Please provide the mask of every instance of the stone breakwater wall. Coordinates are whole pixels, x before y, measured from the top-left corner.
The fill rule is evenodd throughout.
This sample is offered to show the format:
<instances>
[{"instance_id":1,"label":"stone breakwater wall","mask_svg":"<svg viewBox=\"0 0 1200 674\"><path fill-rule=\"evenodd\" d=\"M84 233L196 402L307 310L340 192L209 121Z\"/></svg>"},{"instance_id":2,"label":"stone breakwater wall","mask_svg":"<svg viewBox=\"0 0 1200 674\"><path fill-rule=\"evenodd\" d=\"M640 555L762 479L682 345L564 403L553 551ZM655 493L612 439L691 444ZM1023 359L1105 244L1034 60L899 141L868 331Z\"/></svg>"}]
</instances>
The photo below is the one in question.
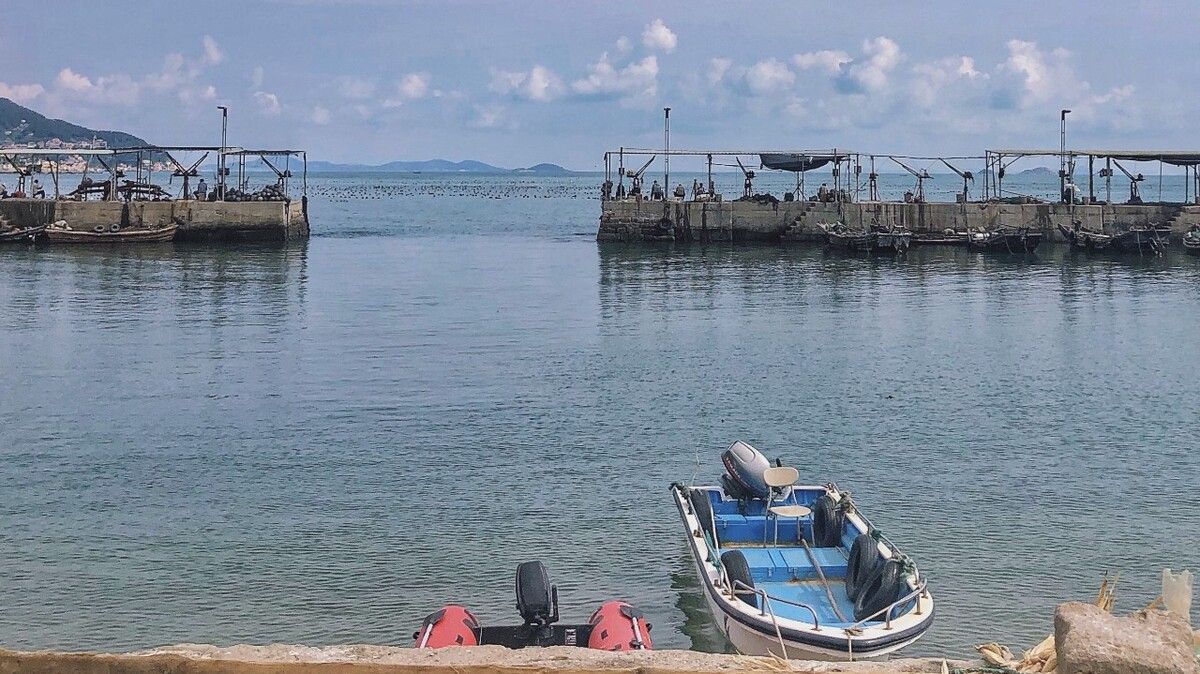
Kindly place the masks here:
<instances>
[{"instance_id":1,"label":"stone breakwater wall","mask_svg":"<svg viewBox=\"0 0 1200 674\"><path fill-rule=\"evenodd\" d=\"M1095 205L980 203L936 203L864 202L842 204L801 201L770 203L748 201L704 202L627 199L603 201L597 237L597 241L765 242L818 241L823 239L816 223L842 221L852 226L865 227L873 223L902 226L918 233L939 233L948 229L961 230L1005 226L1034 228L1056 241L1062 241L1057 225L1070 226L1074 220L1081 220L1086 228L1113 232L1122 231L1133 225L1157 224L1169 226L1176 238L1200 221L1200 206L1175 204L1118 205Z\"/></svg>"},{"instance_id":2,"label":"stone breakwater wall","mask_svg":"<svg viewBox=\"0 0 1200 674\"><path fill-rule=\"evenodd\" d=\"M157 227L176 223L179 227L176 238L186 240L280 240L303 239L309 237L309 225L305 200L274 201L218 202L188 200L131 202L0 199L0 221L21 227L45 225L63 219L74 229L86 230L118 224L124 227Z\"/></svg>"}]
</instances>

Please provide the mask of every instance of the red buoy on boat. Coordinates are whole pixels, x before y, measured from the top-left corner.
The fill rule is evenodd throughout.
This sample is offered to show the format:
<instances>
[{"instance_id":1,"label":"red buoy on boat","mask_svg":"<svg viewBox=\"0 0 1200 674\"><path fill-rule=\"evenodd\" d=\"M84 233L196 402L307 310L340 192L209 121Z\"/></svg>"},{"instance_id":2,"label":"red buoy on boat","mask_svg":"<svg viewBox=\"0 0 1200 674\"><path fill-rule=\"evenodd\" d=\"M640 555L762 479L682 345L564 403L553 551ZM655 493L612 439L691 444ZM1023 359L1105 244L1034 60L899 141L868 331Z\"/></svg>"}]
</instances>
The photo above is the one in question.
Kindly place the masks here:
<instances>
[{"instance_id":1,"label":"red buoy on boat","mask_svg":"<svg viewBox=\"0 0 1200 674\"><path fill-rule=\"evenodd\" d=\"M593 627L587 644L589 648L611 651L650 650L652 646L649 633L650 627L641 612L628 603L616 600L604 602L588 621Z\"/></svg>"},{"instance_id":2,"label":"red buoy on boat","mask_svg":"<svg viewBox=\"0 0 1200 674\"><path fill-rule=\"evenodd\" d=\"M458 605L448 605L424 618L421 628L415 635L415 648L440 648L454 646L471 646L478 645L479 621L465 607Z\"/></svg>"}]
</instances>

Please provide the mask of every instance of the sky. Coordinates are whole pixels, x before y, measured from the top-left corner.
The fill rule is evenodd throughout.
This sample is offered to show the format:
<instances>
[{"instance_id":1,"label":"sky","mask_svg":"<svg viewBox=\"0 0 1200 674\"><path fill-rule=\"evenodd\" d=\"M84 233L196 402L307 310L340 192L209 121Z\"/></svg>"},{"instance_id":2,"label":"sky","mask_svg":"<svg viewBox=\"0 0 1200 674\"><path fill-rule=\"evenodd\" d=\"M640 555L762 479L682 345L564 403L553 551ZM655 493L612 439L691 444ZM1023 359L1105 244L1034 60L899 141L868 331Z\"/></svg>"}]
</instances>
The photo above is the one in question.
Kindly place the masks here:
<instances>
[{"instance_id":1,"label":"sky","mask_svg":"<svg viewBox=\"0 0 1200 674\"><path fill-rule=\"evenodd\" d=\"M880 153L972 155L997 147L1058 147L1058 109L1070 107L1069 144L1078 147L1200 150L1196 121L1200 76L1195 37L1200 2L1139 0L1070 2L803 2L407 2L383 0L310 0L173 2L77 1L26 4L0 0L0 57L0 94L47 114L95 128L128 131L157 144L218 144L220 124L217 104L230 107L230 143L248 147L296 147L327 161L377 163L401 159L475 159L510 168L548 161L581 170L601 169L605 149L662 146L662 107L672 107L672 147L701 149L844 149Z\"/></svg>"}]
</instances>

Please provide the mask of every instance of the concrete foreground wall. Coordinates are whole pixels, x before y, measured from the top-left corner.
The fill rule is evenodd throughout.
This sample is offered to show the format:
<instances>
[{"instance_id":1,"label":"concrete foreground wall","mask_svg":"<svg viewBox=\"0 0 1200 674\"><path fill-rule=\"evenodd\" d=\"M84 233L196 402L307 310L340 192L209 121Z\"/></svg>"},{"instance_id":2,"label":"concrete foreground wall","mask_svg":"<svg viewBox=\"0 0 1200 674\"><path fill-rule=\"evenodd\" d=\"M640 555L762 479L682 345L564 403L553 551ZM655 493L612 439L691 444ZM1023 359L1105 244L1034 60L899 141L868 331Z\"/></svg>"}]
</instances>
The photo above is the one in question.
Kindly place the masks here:
<instances>
[{"instance_id":1,"label":"concrete foreground wall","mask_svg":"<svg viewBox=\"0 0 1200 674\"><path fill-rule=\"evenodd\" d=\"M901 659L880 663L825 663L703 653L673 650L626 653L613 653L582 648L559 647L512 650L497 646L427 650L378 646L334 646L319 648L280 645L223 647L182 645L142 653L108 654L0 651L0 674L487 674L706 674L752 672L791 672L807 674L842 672L852 674L932 674L943 671L941 659ZM950 667L964 667L970 663L950 661Z\"/></svg>"},{"instance_id":2,"label":"concrete foreground wall","mask_svg":"<svg viewBox=\"0 0 1200 674\"><path fill-rule=\"evenodd\" d=\"M303 200L279 201L216 202L188 200L148 202L65 201L22 199L0 199L0 220L22 227L47 224L63 219L74 229L91 230L95 227L120 224L124 227L162 226L179 222L177 238L185 240L239 240L254 239L281 240L305 238L309 236L309 226Z\"/></svg>"},{"instance_id":3,"label":"concrete foreground wall","mask_svg":"<svg viewBox=\"0 0 1200 674\"><path fill-rule=\"evenodd\" d=\"M1200 221L1200 206L1162 204L1146 205L1078 205L1055 204L958 203L934 203L864 202L839 204L802 201L766 204L749 201L719 202L690 202L627 199L604 201L597 237L599 241L783 241L822 240L816 223L843 221L850 225L864 227L873 223L902 226L918 233L937 233L949 229L957 230L1006 226L1035 228L1057 241L1063 240L1056 225L1070 227L1073 219L1082 220L1085 227L1108 232L1120 231L1139 224L1166 224L1176 237Z\"/></svg>"}]
</instances>

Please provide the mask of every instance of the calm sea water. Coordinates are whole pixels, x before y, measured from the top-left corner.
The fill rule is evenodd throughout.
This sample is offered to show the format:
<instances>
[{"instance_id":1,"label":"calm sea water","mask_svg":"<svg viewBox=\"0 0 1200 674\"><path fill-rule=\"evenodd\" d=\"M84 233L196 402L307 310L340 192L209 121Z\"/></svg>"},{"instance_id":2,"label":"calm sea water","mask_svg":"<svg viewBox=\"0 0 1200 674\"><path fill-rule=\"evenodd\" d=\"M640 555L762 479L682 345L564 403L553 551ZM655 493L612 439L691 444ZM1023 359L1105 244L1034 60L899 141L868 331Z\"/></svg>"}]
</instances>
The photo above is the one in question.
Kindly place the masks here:
<instances>
[{"instance_id":1,"label":"calm sea water","mask_svg":"<svg viewBox=\"0 0 1200 674\"><path fill-rule=\"evenodd\" d=\"M966 653L972 643L996 640L1027 648L1049 631L1056 602L1092 598L1103 570L1121 573L1118 607L1132 611L1155 597L1162 567L1200 569L1200 440L1200 259L1091 260L1050 248L1035 258L992 258L953 249L916 249L900 260L844 259L811 247L598 246L595 178L314 176L314 236L307 244L216 249L178 244L116 250L0 248L0 645L18 648L131 649L178 642L408 643L422 616L449 601L464 602L489 624L513 621L512 577L517 562L542 558L560 589L564 620L583 620L604 599L624 596L650 613L657 646L722 649L702 602L666 485L675 480L714 481L719 451L739 437L797 465L807 482L837 481L923 567L939 605L935 627L909 654Z\"/></svg>"}]
</instances>

